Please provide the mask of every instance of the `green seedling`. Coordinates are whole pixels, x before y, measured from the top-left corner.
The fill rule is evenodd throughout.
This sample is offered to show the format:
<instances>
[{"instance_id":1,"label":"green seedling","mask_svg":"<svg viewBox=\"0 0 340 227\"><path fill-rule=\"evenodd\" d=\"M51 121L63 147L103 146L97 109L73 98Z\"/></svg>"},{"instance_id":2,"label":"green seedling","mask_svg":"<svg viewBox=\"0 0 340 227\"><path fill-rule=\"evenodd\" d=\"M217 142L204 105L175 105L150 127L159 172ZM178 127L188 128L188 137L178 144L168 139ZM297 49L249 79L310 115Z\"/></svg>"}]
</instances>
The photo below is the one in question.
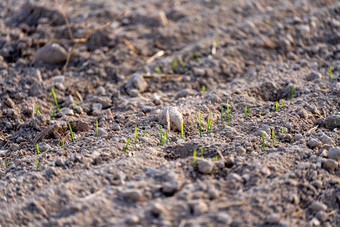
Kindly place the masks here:
<instances>
[{"instance_id":1,"label":"green seedling","mask_svg":"<svg viewBox=\"0 0 340 227\"><path fill-rule=\"evenodd\" d=\"M181 139L183 139L183 130L184 132L183 127L183 122L181 122Z\"/></svg>"},{"instance_id":2,"label":"green seedling","mask_svg":"<svg viewBox=\"0 0 340 227\"><path fill-rule=\"evenodd\" d=\"M275 133L273 128L272 130L272 139L273 147L275 147Z\"/></svg>"},{"instance_id":3,"label":"green seedling","mask_svg":"<svg viewBox=\"0 0 340 227\"><path fill-rule=\"evenodd\" d=\"M265 142L264 133L262 131L262 138L263 148L265 151Z\"/></svg>"},{"instance_id":4,"label":"green seedling","mask_svg":"<svg viewBox=\"0 0 340 227\"><path fill-rule=\"evenodd\" d=\"M291 89L290 102L291 103L292 103L293 95L294 88L294 84L293 84Z\"/></svg>"},{"instance_id":5,"label":"green seedling","mask_svg":"<svg viewBox=\"0 0 340 227\"><path fill-rule=\"evenodd\" d=\"M7 159L5 161L5 168L8 168Z\"/></svg>"},{"instance_id":6,"label":"green seedling","mask_svg":"<svg viewBox=\"0 0 340 227\"><path fill-rule=\"evenodd\" d=\"M38 143L36 143L37 155L41 154L40 153Z\"/></svg>"},{"instance_id":7,"label":"green seedling","mask_svg":"<svg viewBox=\"0 0 340 227\"><path fill-rule=\"evenodd\" d=\"M227 119L228 127L230 124L229 111L229 100L227 100Z\"/></svg>"},{"instance_id":8,"label":"green seedling","mask_svg":"<svg viewBox=\"0 0 340 227\"><path fill-rule=\"evenodd\" d=\"M70 124L69 123L69 128L72 140L73 144L75 144L75 141L73 132Z\"/></svg>"},{"instance_id":9,"label":"green seedling","mask_svg":"<svg viewBox=\"0 0 340 227\"><path fill-rule=\"evenodd\" d=\"M162 126L160 126L160 143L162 143L163 134L162 131Z\"/></svg>"},{"instance_id":10,"label":"green seedling","mask_svg":"<svg viewBox=\"0 0 340 227\"><path fill-rule=\"evenodd\" d=\"M76 101L74 101L74 110L76 110L77 106Z\"/></svg>"},{"instance_id":11,"label":"green seedling","mask_svg":"<svg viewBox=\"0 0 340 227\"><path fill-rule=\"evenodd\" d=\"M135 148L133 149L137 150L137 145L136 147L137 143L137 126L135 126L135 136L134 140Z\"/></svg>"},{"instance_id":12,"label":"green seedling","mask_svg":"<svg viewBox=\"0 0 340 227\"><path fill-rule=\"evenodd\" d=\"M281 105L282 109L284 107L284 103L282 98L281 100Z\"/></svg>"},{"instance_id":13,"label":"green seedling","mask_svg":"<svg viewBox=\"0 0 340 227\"><path fill-rule=\"evenodd\" d=\"M217 40L215 41L216 47L220 46L220 40Z\"/></svg>"},{"instance_id":14,"label":"green seedling","mask_svg":"<svg viewBox=\"0 0 340 227\"><path fill-rule=\"evenodd\" d=\"M203 159L203 147L201 147L201 156Z\"/></svg>"},{"instance_id":15,"label":"green seedling","mask_svg":"<svg viewBox=\"0 0 340 227\"><path fill-rule=\"evenodd\" d=\"M215 160L218 161L218 155L216 153L215 158Z\"/></svg>"},{"instance_id":16,"label":"green seedling","mask_svg":"<svg viewBox=\"0 0 340 227\"><path fill-rule=\"evenodd\" d=\"M58 143L58 147L60 150L61 146L61 141L59 141Z\"/></svg>"},{"instance_id":17,"label":"green seedling","mask_svg":"<svg viewBox=\"0 0 340 227\"><path fill-rule=\"evenodd\" d=\"M245 118L247 118L247 106L245 106Z\"/></svg>"},{"instance_id":18,"label":"green seedling","mask_svg":"<svg viewBox=\"0 0 340 227\"><path fill-rule=\"evenodd\" d=\"M126 156L126 152L130 141L130 136L127 140L124 151L124 156Z\"/></svg>"},{"instance_id":19,"label":"green seedling","mask_svg":"<svg viewBox=\"0 0 340 227\"><path fill-rule=\"evenodd\" d=\"M145 130L142 136L143 138L145 136L147 131Z\"/></svg>"},{"instance_id":20,"label":"green seedling","mask_svg":"<svg viewBox=\"0 0 340 227\"><path fill-rule=\"evenodd\" d=\"M202 96L204 96L205 92L205 86L203 84L202 89Z\"/></svg>"},{"instance_id":21,"label":"green seedling","mask_svg":"<svg viewBox=\"0 0 340 227\"><path fill-rule=\"evenodd\" d=\"M53 87L51 90L53 98L55 102L56 107L56 111L58 114L59 110L58 104L55 93L53 89Z\"/></svg>"},{"instance_id":22,"label":"green seedling","mask_svg":"<svg viewBox=\"0 0 340 227\"><path fill-rule=\"evenodd\" d=\"M166 139L166 144L168 147L168 132L167 130L165 135Z\"/></svg>"},{"instance_id":23,"label":"green seedling","mask_svg":"<svg viewBox=\"0 0 340 227\"><path fill-rule=\"evenodd\" d=\"M179 59L178 59L182 67L185 68L186 66L181 56Z\"/></svg>"},{"instance_id":24,"label":"green seedling","mask_svg":"<svg viewBox=\"0 0 340 227\"><path fill-rule=\"evenodd\" d=\"M275 112L278 112L278 102L276 102L275 108Z\"/></svg>"},{"instance_id":25,"label":"green seedling","mask_svg":"<svg viewBox=\"0 0 340 227\"><path fill-rule=\"evenodd\" d=\"M39 161L37 159L36 164L36 171L40 170L39 169Z\"/></svg>"},{"instance_id":26,"label":"green seedling","mask_svg":"<svg viewBox=\"0 0 340 227\"><path fill-rule=\"evenodd\" d=\"M166 134L164 134L161 139L161 146L165 146L164 145L166 138Z\"/></svg>"},{"instance_id":27,"label":"green seedling","mask_svg":"<svg viewBox=\"0 0 340 227\"><path fill-rule=\"evenodd\" d=\"M195 53L193 56L194 60L198 61L199 59L199 55Z\"/></svg>"},{"instance_id":28,"label":"green seedling","mask_svg":"<svg viewBox=\"0 0 340 227\"><path fill-rule=\"evenodd\" d=\"M35 112L36 116L40 114L41 114L39 110L37 103L36 105Z\"/></svg>"},{"instance_id":29,"label":"green seedling","mask_svg":"<svg viewBox=\"0 0 340 227\"><path fill-rule=\"evenodd\" d=\"M281 127L281 134L283 134L283 127Z\"/></svg>"},{"instance_id":30,"label":"green seedling","mask_svg":"<svg viewBox=\"0 0 340 227\"><path fill-rule=\"evenodd\" d=\"M331 82L332 76L332 67L330 65L329 74L329 82Z\"/></svg>"},{"instance_id":31,"label":"green seedling","mask_svg":"<svg viewBox=\"0 0 340 227\"><path fill-rule=\"evenodd\" d=\"M98 125L98 119L96 119L96 137L99 138L99 134Z\"/></svg>"},{"instance_id":32,"label":"green seedling","mask_svg":"<svg viewBox=\"0 0 340 227\"><path fill-rule=\"evenodd\" d=\"M55 108L53 108L52 117L51 115L51 120L54 120L55 116Z\"/></svg>"},{"instance_id":33,"label":"green seedling","mask_svg":"<svg viewBox=\"0 0 340 227\"><path fill-rule=\"evenodd\" d=\"M172 69L174 74L175 73L177 72L177 60L174 60Z\"/></svg>"},{"instance_id":34,"label":"green seedling","mask_svg":"<svg viewBox=\"0 0 340 227\"><path fill-rule=\"evenodd\" d=\"M156 69L157 73L160 74L161 74L161 70L159 66L157 66Z\"/></svg>"},{"instance_id":35,"label":"green seedling","mask_svg":"<svg viewBox=\"0 0 340 227\"><path fill-rule=\"evenodd\" d=\"M223 126L223 105L221 105L221 123Z\"/></svg>"},{"instance_id":36,"label":"green seedling","mask_svg":"<svg viewBox=\"0 0 340 227\"><path fill-rule=\"evenodd\" d=\"M194 149L193 156L193 168L196 168L196 149Z\"/></svg>"},{"instance_id":37,"label":"green seedling","mask_svg":"<svg viewBox=\"0 0 340 227\"><path fill-rule=\"evenodd\" d=\"M63 139L62 142L62 148L64 148L65 143L65 139Z\"/></svg>"},{"instance_id":38,"label":"green seedling","mask_svg":"<svg viewBox=\"0 0 340 227\"><path fill-rule=\"evenodd\" d=\"M198 112L199 124L199 129L200 137L202 137L201 131L202 133L201 126L201 120L200 111Z\"/></svg>"},{"instance_id":39,"label":"green seedling","mask_svg":"<svg viewBox=\"0 0 340 227\"><path fill-rule=\"evenodd\" d=\"M211 112L209 112L207 126L207 135L209 135L210 130L210 126L211 122L210 124L211 118Z\"/></svg>"}]
</instances>

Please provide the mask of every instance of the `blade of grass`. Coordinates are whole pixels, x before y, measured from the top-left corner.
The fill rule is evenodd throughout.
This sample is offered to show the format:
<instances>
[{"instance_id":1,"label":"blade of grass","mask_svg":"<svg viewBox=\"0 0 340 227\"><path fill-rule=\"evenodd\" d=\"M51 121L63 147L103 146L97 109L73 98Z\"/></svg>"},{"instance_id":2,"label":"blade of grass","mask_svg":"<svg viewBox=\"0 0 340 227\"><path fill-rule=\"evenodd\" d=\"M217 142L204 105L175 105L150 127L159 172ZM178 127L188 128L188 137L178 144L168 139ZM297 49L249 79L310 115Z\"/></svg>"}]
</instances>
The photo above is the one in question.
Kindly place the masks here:
<instances>
[{"instance_id":1,"label":"blade of grass","mask_svg":"<svg viewBox=\"0 0 340 227\"><path fill-rule=\"evenodd\" d=\"M196 168L196 149L194 149L193 156L193 168Z\"/></svg>"},{"instance_id":2,"label":"blade of grass","mask_svg":"<svg viewBox=\"0 0 340 227\"><path fill-rule=\"evenodd\" d=\"M74 101L74 110L76 110L77 106L76 101Z\"/></svg>"},{"instance_id":3,"label":"blade of grass","mask_svg":"<svg viewBox=\"0 0 340 227\"><path fill-rule=\"evenodd\" d=\"M216 153L215 160L218 161L218 155Z\"/></svg>"},{"instance_id":4,"label":"blade of grass","mask_svg":"<svg viewBox=\"0 0 340 227\"><path fill-rule=\"evenodd\" d=\"M96 137L99 138L99 134L98 125L98 119L96 119Z\"/></svg>"},{"instance_id":5,"label":"blade of grass","mask_svg":"<svg viewBox=\"0 0 340 227\"><path fill-rule=\"evenodd\" d=\"M177 71L177 60L174 60L173 64L173 68L172 68L174 75Z\"/></svg>"},{"instance_id":6,"label":"blade of grass","mask_svg":"<svg viewBox=\"0 0 340 227\"><path fill-rule=\"evenodd\" d=\"M52 117L51 115L51 120L54 120L55 116L55 108L53 108Z\"/></svg>"},{"instance_id":7,"label":"blade of grass","mask_svg":"<svg viewBox=\"0 0 340 227\"><path fill-rule=\"evenodd\" d=\"M193 56L194 60L198 61L199 59L199 55L195 53Z\"/></svg>"},{"instance_id":8,"label":"blade of grass","mask_svg":"<svg viewBox=\"0 0 340 227\"><path fill-rule=\"evenodd\" d=\"M40 170L39 169L39 160L37 160L36 163L36 171Z\"/></svg>"},{"instance_id":9,"label":"blade of grass","mask_svg":"<svg viewBox=\"0 0 340 227\"><path fill-rule=\"evenodd\" d=\"M58 104L55 93L52 87L51 89L52 95L55 102L56 107L56 111L58 114L59 110Z\"/></svg>"},{"instance_id":10,"label":"blade of grass","mask_svg":"<svg viewBox=\"0 0 340 227\"><path fill-rule=\"evenodd\" d=\"M162 130L162 126L160 126L160 143L162 143L162 139L163 135Z\"/></svg>"},{"instance_id":11,"label":"blade of grass","mask_svg":"<svg viewBox=\"0 0 340 227\"><path fill-rule=\"evenodd\" d=\"M143 137L144 137L147 131L145 130L142 136Z\"/></svg>"},{"instance_id":12,"label":"blade of grass","mask_svg":"<svg viewBox=\"0 0 340 227\"><path fill-rule=\"evenodd\" d=\"M331 82L332 78L332 67L330 65L329 74L329 82Z\"/></svg>"},{"instance_id":13,"label":"blade of grass","mask_svg":"<svg viewBox=\"0 0 340 227\"><path fill-rule=\"evenodd\" d=\"M161 74L161 70L159 66L157 66L156 69L157 73L160 74Z\"/></svg>"},{"instance_id":14,"label":"blade of grass","mask_svg":"<svg viewBox=\"0 0 340 227\"><path fill-rule=\"evenodd\" d=\"M283 134L283 127L281 127L281 134Z\"/></svg>"},{"instance_id":15,"label":"blade of grass","mask_svg":"<svg viewBox=\"0 0 340 227\"><path fill-rule=\"evenodd\" d=\"M205 86L203 84L202 89L202 96L204 96L205 92Z\"/></svg>"},{"instance_id":16,"label":"blade of grass","mask_svg":"<svg viewBox=\"0 0 340 227\"><path fill-rule=\"evenodd\" d=\"M124 150L124 156L126 156L127 149L130 141L130 136L127 140Z\"/></svg>"},{"instance_id":17,"label":"blade of grass","mask_svg":"<svg viewBox=\"0 0 340 227\"><path fill-rule=\"evenodd\" d=\"M245 118L247 118L247 104L245 107Z\"/></svg>"},{"instance_id":18,"label":"blade of grass","mask_svg":"<svg viewBox=\"0 0 340 227\"><path fill-rule=\"evenodd\" d=\"M166 144L168 147L168 131L167 130L165 135L166 137Z\"/></svg>"},{"instance_id":19,"label":"blade of grass","mask_svg":"<svg viewBox=\"0 0 340 227\"><path fill-rule=\"evenodd\" d=\"M281 105L282 109L284 107L284 103L282 98L281 100Z\"/></svg>"},{"instance_id":20,"label":"blade of grass","mask_svg":"<svg viewBox=\"0 0 340 227\"><path fill-rule=\"evenodd\" d=\"M183 139L183 130L184 132L183 127L183 122L181 122L181 139Z\"/></svg>"},{"instance_id":21,"label":"blade of grass","mask_svg":"<svg viewBox=\"0 0 340 227\"><path fill-rule=\"evenodd\" d=\"M203 159L203 147L201 147L201 155L200 155Z\"/></svg>"},{"instance_id":22,"label":"blade of grass","mask_svg":"<svg viewBox=\"0 0 340 227\"><path fill-rule=\"evenodd\" d=\"M210 128L210 124L211 118L210 120L211 116L211 112L209 112L207 126L207 135L209 135Z\"/></svg>"},{"instance_id":23,"label":"blade of grass","mask_svg":"<svg viewBox=\"0 0 340 227\"><path fill-rule=\"evenodd\" d=\"M275 108L275 112L278 112L278 102L276 102Z\"/></svg>"},{"instance_id":24,"label":"blade of grass","mask_svg":"<svg viewBox=\"0 0 340 227\"><path fill-rule=\"evenodd\" d=\"M37 155L41 154L40 153L38 143L36 143Z\"/></svg>"},{"instance_id":25,"label":"blade of grass","mask_svg":"<svg viewBox=\"0 0 340 227\"><path fill-rule=\"evenodd\" d=\"M73 144L75 144L75 141L73 132L70 124L69 123L69 128L72 139Z\"/></svg>"},{"instance_id":26,"label":"blade of grass","mask_svg":"<svg viewBox=\"0 0 340 227\"><path fill-rule=\"evenodd\" d=\"M272 139L273 147L275 147L275 133L273 128L272 130Z\"/></svg>"},{"instance_id":27,"label":"blade of grass","mask_svg":"<svg viewBox=\"0 0 340 227\"><path fill-rule=\"evenodd\" d=\"M186 66L181 56L179 59L178 59L182 67L185 68Z\"/></svg>"},{"instance_id":28,"label":"blade of grass","mask_svg":"<svg viewBox=\"0 0 340 227\"><path fill-rule=\"evenodd\" d=\"M40 114L40 112L38 108L38 105L36 103L36 111L35 112L36 116Z\"/></svg>"}]
</instances>

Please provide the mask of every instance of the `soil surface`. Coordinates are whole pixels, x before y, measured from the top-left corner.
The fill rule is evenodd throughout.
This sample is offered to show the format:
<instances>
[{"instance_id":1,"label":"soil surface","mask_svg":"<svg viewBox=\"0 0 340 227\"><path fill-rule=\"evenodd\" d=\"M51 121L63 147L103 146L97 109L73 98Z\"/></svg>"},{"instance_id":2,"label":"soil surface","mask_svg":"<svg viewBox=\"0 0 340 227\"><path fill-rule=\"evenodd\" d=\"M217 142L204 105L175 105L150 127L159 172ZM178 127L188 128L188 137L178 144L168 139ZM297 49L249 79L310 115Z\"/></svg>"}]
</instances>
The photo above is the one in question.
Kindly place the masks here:
<instances>
[{"instance_id":1,"label":"soil surface","mask_svg":"<svg viewBox=\"0 0 340 227\"><path fill-rule=\"evenodd\" d=\"M340 2L336 0L141 0L94 1L90 0L60 1L61 12L54 1L1 0L0 8L0 226L305 226L340 226ZM63 14L67 17L74 40L84 38L79 45L72 41ZM93 33L86 40L86 32L107 24ZM67 56L71 56L69 63L64 68ZM58 110L52 94L52 88L55 94ZM181 139L181 123L183 123L183 138ZM73 131L74 143L69 129Z\"/></svg>"}]
</instances>

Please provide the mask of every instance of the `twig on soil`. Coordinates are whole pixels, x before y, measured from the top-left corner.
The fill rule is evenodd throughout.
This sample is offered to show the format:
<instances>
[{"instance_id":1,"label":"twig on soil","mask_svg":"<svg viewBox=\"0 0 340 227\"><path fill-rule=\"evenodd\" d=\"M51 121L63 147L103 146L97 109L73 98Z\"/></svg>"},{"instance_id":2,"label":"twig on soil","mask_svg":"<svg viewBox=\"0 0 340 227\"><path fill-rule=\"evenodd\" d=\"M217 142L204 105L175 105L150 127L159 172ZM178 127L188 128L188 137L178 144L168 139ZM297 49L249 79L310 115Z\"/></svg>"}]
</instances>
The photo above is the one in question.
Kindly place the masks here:
<instances>
[{"instance_id":1,"label":"twig on soil","mask_svg":"<svg viewBox=\"0 0 340 227\"><path fill-rule=\"evenodd\" d=\"M37 144L38 141L47 135L54 131L58 128L57 125L58 124L54 124L48 128L45 129L37 135L34 139L32 144Z\"/></svg>"},{"instance_id":2,"label":"twig on soil","mask_svg":"<svg viewBox=\"0 0 340 227\"><path fill-rule=\"evenodd\" d=\"M74 50L80 46L80 45L85 44L90 36L91 35L96 32L107 28L122 17L129 11L127 10L126 10L111 21L110 21L105 24L90 30L87 29L87 26L85 26L85 35L81 38L74 38L73 34L72 33L70 24L68 19L61 5L58 0L54 0L57 6L65 21L70 39L71 39L74 44L74 46L72 46L68 52L68 54L65 65L64 65L63 69L64 71L67 67L71 58L72 58Z\"/></svg>"},{"instance_id":3,"label":"twig on soil","mask_svg":"<svg viewBox=\"0 0 340 227\"><path fill-rule=\"evenodd\" d=\"M123 42L127 45L129 49L135 53L136 55L140 55L140 52L135 48L133 44L126 39L124 39Z\"/></svg>"},{"instance_id":4,"label":"twig on soil","mask_svg":"<svg viewBox=\"0 0 340 227\"><path fill-rule=\"evenodd\" d=\"M314 127L307 131L306 135L309 135L318 128L318 125Z\"/></svg>"},{"instance_id":5,"label":"twig on soil","mask_svg":"<svg viewBox=\"0 0 340 227\"><path fill-rule=\"evenodd\" d=\"M160 51L159 51L151 57L148 59L147 58L146 64L150 64L151 63L157 58L163 56L165 52L162 50Z\"/></svg>"},{"instance_id":6,"label":"twig on soil","mask_svg":"<svg viewBox=\"0 0 340 227\"><path fill-rule=\"evenodd\" d=\"M154 78L161 78L165 79L172 78L177 78L178 81L182 81L182 75L168 74L161 74L153 75L149 74L151 75L142 75L143 77L147 79Z\"/></svg>"},{"instance_id":7,"label":"twig on soil","mask_svg":"<svg viewBox=\"0 0 340 227\"><path fill-rule=\"evenodd\" d=\"M242 206L246 204L246 203L243 199L242 201L238 201L230 202L223 203L218 206L219 209L225 209L235 206Z\"/></svg>"},{"instance_id":8,"label":"twig on soil","mask_svg":"<svg viewBox=\"0 0 340 227\"><path fill-rule=\"evenodd\" d=\"M0 139L6 143L8 142L6 138L0 133Z\"/></svg>"},{"instance_id":9,"label":"twig on soil","mask_svg":"<svg viewBox=\"0 0 340 227\"><path fill-rule=\"evenodd\" d=\"M217 152L223 161L226 162L226 160L224 156L223 155L220 150L217 149Z\"/></svg>"}]
</instances>

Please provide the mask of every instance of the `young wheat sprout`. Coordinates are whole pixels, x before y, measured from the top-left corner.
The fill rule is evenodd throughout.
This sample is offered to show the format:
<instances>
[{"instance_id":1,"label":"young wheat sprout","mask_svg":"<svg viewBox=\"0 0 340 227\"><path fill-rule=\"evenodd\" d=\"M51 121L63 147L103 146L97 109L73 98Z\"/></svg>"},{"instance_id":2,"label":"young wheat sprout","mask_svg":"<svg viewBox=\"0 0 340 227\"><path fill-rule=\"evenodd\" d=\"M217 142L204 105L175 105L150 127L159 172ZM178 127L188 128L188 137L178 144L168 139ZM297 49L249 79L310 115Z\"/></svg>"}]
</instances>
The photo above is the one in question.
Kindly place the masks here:
<instances>
[{"instance_id":1,"label":"young wheat sprout","mask_svg":"<svg viewBox=\"0 0 340 227\"><path fill-rule=\"evenodd\" d=\"M263 148L265 151L265 142L264 133L262 131L262 138Z\"/></svg>"},{"instance_id":2,"label":"young wheat sprout","mask_svg":"<svg viewBox=\"0 0 340 227\"><path fill-rule=\"evenodd\" d=\"M58 104L55 93L53 89L53 87L51 90L53 98L55 102L56 107L56 111L58 114L59 110Z\"/></svg>"},{"instance_id":3,"label":"young wheat sprout","mask_svg":"<svg viewBox=\"0 0 340 227\"><path fill-rule=\"evenodd\" d=\"M205 92L205 86L203 84L202 89L202 96L204 96Z\"/></svg>"},{"instance_id":4,"label":"young wheat sprout","mask_svg":"<svg viewBox=\"0 0 340 227\"><path fill-rule=\"evenodd\" d=\"M273 147L275 147L275 133L273 128L272 130L272 139Z\"/></svg>"},{"instance_id":5,"label":"young wheat sprout","mask_svg":"<svg viewBox=\"0 0 340 227\"><path fill-rule=\"evenodd\" d=\"M245 118L247 118L247 106L245 106Z\"/></svg>"},{"instance_id":6,"label":"young wheat sprout","mask_svg":"<svg viewBox=\"0 0 340 227\"><path fill-rule=\"evenodd\" d=\"M127 149L130 141L130 136L127 140L124 150L124 156L126 156Z\"/></svg>"},{"instance_id":7,"label":"young wheat sprout","mask_svg":"<svg viewBox=\"0 0 340 227\"><path fill-rule=\"evenodd\" d=\"M194 149L193 156L193 168L196 168L196 149Z\"/></svg>"},{"instance_id":8,"label":"young wheat sprout","mask_svg":"<svg viewBox=\"0 0 340 227\"><path fill-rule=\"evenodd\" d=\"M38 143L36 143L37 155L41 154L40 153Z\"/></svg>"},{"instance_id":9,"label":"young wheat sprout","mask_svg":"<svg viewBox=\"0 0 340 227\"><path fill-rule=\"evenodd\" d=\"M332 67L330 65L329 74L329 82L331 82L332 78Z\"/></svg>"},{"instance_id":10,"label":"young wheat sprout","mask_svg":"<svg viewBox=\"0 0 340 227\"><path fill-rule=\"evenodd\" d=\"M73 132L70 124L69 123L69 128L72 140L73 144L75 144L75 141Z\"/></svg>"},{"instance_id":11,"label":"young wheat sprout","mask_svg":"<svg viewBox=\"0 0 340 227\"><path fill-rule=\"evenodd\" d=\"M183 122L181 122L181 139L183 139Z\"/></svg>"}]
</instances>

